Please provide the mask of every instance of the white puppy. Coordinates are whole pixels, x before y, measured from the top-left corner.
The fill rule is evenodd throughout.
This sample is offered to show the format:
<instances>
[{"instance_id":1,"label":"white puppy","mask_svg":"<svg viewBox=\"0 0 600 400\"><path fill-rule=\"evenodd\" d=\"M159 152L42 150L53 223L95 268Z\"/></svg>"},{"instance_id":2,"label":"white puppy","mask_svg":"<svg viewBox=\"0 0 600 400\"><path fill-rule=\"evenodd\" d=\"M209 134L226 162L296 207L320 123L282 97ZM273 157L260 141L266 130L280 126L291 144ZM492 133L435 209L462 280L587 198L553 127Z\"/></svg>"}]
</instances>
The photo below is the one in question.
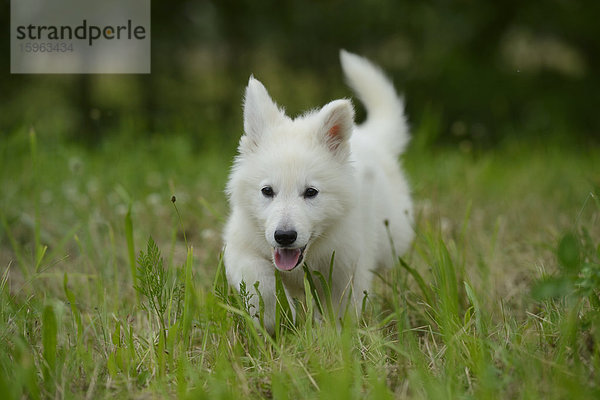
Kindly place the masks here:
<instances>
[{"instance_id":1,"label":"white puppy","mask_svg":"<svg viewBox=\"0 0 600 400\"><path fill-rule=\"evenodd\" d=\"M358 311L365 291L369 289L373 276L372 271L378 267L391 267L408 248L414 235L412 225L412 204L408 185L399 167L398 158L409 141L402 100L383 73L366 59L341 50L341 63L348 82L366 106L368 117L365 123L355 127L353 106L349 100L334 100L322 108L291 119L272 100L262 84L251 76L245 93L244 110L244 131L227 186L231 210L224 234L224 260L229 283L239 290L242 280L253 295L250 300L254 313L258 313L258 297L254 292L254 284L257 280L264 303L264 324L268 331L273 332L275 320L275 269L279 270L288 299L304 297L302 263L328 277L332 252L335 252L331 290L334 305L339 309L345 306L351 289L351 301Z\"/></svg>"}]
</instances>

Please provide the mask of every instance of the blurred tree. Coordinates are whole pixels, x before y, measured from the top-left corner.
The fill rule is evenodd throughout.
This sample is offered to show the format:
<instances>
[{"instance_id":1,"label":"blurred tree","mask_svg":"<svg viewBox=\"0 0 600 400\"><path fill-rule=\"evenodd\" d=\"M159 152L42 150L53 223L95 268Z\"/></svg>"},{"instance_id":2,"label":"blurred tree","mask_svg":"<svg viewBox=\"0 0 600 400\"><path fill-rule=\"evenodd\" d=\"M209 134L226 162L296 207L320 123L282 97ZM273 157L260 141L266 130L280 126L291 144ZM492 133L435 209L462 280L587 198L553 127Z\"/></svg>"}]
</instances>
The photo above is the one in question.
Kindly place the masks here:
<instances>
[{"instance_id":1,"label":"blurred tree","mask_svg":"<svg viewBox=\"0 0 600 400\"><path fill-rule=\"evenodd\" d=\"M24 125L40 125L60 136L77 137L83 133L96 137L112 132L118 132L133 135L155 133L186 132L194 136L199 144L217 141L231 142L239 135L241 97L247 77L252 73L260 75L291 110L299 110L328 100L333 95L349 95L342 87L337 56L340 47L369 56L392 75L399 89L405 92L410 119L415 126L426 120L436 120L439 131L433 137L435 143L461 142L470 145L491 146L507 135L553 136L598 143L600 124L596 109L600 98L600 43L596 21L600 13L600 2L593 0L526 2L479 2L467 0L431 0L419 2L385 0L265 1L237 0L175 0L152 2L152 74L146 76L110 77L89 76L77 79L52 76L21 76L8 74L8 58L2 63L3 74L0 81L4 95L0 100L0 128L10 131ZM79 115L80 127L47 122L52 113L60 115ZM120 87L123 93L106 97L106 81ZM8 0L3 0L0 22L8 26ZM45 90L53 91L53 103L48 104L48 96L38 95ZM0 49L8 55L6 34Z\"/></svg>"}]
</instances>

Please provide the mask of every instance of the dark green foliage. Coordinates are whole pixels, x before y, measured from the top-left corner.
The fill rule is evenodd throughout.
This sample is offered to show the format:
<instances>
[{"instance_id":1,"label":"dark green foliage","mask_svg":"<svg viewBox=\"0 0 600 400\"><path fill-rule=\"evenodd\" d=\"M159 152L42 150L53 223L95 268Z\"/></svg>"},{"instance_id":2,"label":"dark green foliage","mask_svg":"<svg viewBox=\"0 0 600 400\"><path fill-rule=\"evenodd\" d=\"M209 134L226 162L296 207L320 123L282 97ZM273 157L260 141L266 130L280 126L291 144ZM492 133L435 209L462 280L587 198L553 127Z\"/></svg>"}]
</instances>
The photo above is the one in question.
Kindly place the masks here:
<instances>
[{"instance_id":1,"label":"dark green foliage","mask_svg":"<svg viewBox=\"0 0 600 400\"><path fill-rule=\"evenodd\" d=\"M589 296L596 304L600 306L600 240L594 240L586 229L582 229L580 245L583 256L583 260L578 260L580 263L580 267L578 279L576 281L576 285L577 289L582 296Z\"/></svg>"},{"instance_id":2,"label":"dark green foliage","mask_svg":"<svg viewBox=\"0 0 600 400\"><path fill-rule=\"evenodd\" d=\"M566 273L577 273L580 267L580 245L578 239L574 234L568 233L563 236L557 248L557 254L560 265Z\"/></svg>"},{"instance_id":3,"label":"dark green foliage","mask_svg":"<svg viewBox=\"0 0 600 400\"><path fill-rule=\"evenodd\" d=\"M149 236L146 253L141 250L137 260L137 276L135 288L142 299L141 303L141 307L150 313L158 322L164 339L166 340L167 330L169 326L168 322L178 320L181 314L181 302L184 298L183 291L183 286L178 281L173 271L164 267L160 251L153 239ZM171 314L167 313L167 309L171 303Z\"/></svg>"},{"instance_id":4,"label":"dark green foliage","mask_svg":"<svg viewBox=\"0 0 600 400\"><path fill-rule=\"evenodd\" d=\"M145 76L19 76L3 73L0 124L10 131L33 125L52 137L68 136L71 140L97 144L109 135L126 135L133 138L146 137L148 133L169 135L176 133L189 135L197 148L231 146L241 133L240 100L250 73L266 81L293 114L336 97L347 96L336 55L340 47L365 54L382 65L406 95L410 121L421 127L435 120L427 134L421 133L417 140L431 143L461 143L465 146L490 146L503 140L507 135L545 140L550 136L565 140L597 141L600 127L595 108L600 101L600 81L594 73L600 69L600 51L596 28L599 6L595 0L532 3L500 2L419 2L384 0L375 7L371 1L265 2L204 1L191 3L182 0L152 3L152 74ZM10 12L5 12L0 19L8 27Z\"/></svg>"},{"instance_id":5,"label":"dark green foliage","mask_svg":"<svg viewBox=\"0 0 600 400\"><path fill-rule=\"evenodd\" d=\"M135 257L135 253L133 233L133 224L131 214L131 204L129 204L127 213L125 217L124 223L125 229L125 235L127 243L128 257L130 267L132 283L133 281L135 287L136 281L137 272Z\"/></svg>"},{"instance_id":6,"label":"dark green foliage","mask_svg":"<svg viewBox=\"0 0 600 400\"><path fill-rule=\"evenodd\" d=\"M167 273L163 265L163 260L157 246L150 236L147 243L147 249L146 254L141 250L137 260L137 270L136 279L139 283L134 286L140 295L144 296L145 302L141 304L146 310L154 312L161 317L164 313L167 306Z\"/></svg>"},{"instance_id":7,"label":"dark green foliage","mask_svg":"<svg viewBox=\"0 0 600 400\"><path fill-rule=\"evenodd\" d=\"M52 390L54 383L57 364L57 322L54 310L51 305L47 305L44 309L42 317L42 335L43 357L44 365L43 369L44 373L44 379L48 390Z\"/></svg>"},{"instance_id":8,"label":"dark green foliage","mask_svg":"<svg viewBox=\"0 0 600 400\"><path fill-rule=\"evenodd\" d=\"M589 297L595 304L600 304L600 252L598 251L600 244L596 245L587 231L583 230L582 234L567 233L563 235L557 247L556 254L560 269L558 274L545 277L534 285L532 289L533 298L540 299L554 298L566 296L573 296L577 298L584 298Z\"/></svg>"}]
</instances>

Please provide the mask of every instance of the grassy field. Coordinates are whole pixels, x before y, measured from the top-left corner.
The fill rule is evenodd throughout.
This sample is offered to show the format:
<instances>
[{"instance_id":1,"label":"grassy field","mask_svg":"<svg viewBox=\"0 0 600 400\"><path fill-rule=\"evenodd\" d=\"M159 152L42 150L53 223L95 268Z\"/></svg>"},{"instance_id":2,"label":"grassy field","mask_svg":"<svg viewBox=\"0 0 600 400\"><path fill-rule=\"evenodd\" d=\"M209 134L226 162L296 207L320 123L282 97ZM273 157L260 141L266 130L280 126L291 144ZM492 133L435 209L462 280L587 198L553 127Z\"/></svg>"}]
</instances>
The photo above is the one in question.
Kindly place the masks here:
<instances>
[{"instance_id":1,"label":"grassy field","mask_svg":"<svg viewBox=\"0 0 600 400\"><path fill-rule=\"evenodd\" d=\"M44 140L41 134L23 131L7 135L0 142L0 391L3 399L40 398L163 398L218 399L259 398L291 399L306 398L339 399L365 398L586 399L600 397L600 149L510 142L485 152L450 149L426 150L414 144L404 162L413 187L417 208L416 241L393 271L383 271L364 305L363 317L358 321L343 319L340 330L330 317L316 324L311 317L318 307L307 278L307 299L295 326L286 322L283 304L281 327L273 338L265 335L251 324L242 299L224 281L220 260L220 229L227 211L223 188L234 147L194 150L185 137L156 137L140 143L114 137L93 151Z\"/></svg>"}]
</instances>

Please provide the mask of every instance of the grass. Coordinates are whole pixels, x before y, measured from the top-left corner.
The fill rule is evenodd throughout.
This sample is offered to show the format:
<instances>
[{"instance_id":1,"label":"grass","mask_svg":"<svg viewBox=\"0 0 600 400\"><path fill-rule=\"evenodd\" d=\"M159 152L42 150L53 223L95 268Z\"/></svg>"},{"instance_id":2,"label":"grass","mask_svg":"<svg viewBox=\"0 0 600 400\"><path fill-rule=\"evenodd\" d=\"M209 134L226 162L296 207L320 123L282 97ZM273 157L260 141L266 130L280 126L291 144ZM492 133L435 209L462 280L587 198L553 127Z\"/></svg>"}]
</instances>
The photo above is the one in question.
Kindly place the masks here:
<instances>
[{"instance_id":1,"label":"grass","mask_svg":"<svg viewBox=\"0 0 600 400\"><path fill-rule=\"evenodd\" d=\"M366 301L361 321L343 320L341 330L325 311L322 323L313 321L314 310L327 306L314 298L311 281L328 278L306 275L306 302L301 304L297 324L287 322L285 303L280 308L281 329L272 338L253 325L246 309L247 299L228 287L220 260L220 226L228 210L222 192L233 147L197 154L183 137L155 138L139 144L115 137L95 151L45 141L33 132L15 132L0 143L0 267L0 391L4 398L179 398L236 399L241 397L286 399L421 398L525 399L552 398L587 399L600 397L600 200L600 155L597 148L582 149L511 142L487 152L461 152L451 149L425 150L415 145L405 159L417 206L417 237L412 248L392 271L382 271Z\"/></svg>"}]
</instances>

